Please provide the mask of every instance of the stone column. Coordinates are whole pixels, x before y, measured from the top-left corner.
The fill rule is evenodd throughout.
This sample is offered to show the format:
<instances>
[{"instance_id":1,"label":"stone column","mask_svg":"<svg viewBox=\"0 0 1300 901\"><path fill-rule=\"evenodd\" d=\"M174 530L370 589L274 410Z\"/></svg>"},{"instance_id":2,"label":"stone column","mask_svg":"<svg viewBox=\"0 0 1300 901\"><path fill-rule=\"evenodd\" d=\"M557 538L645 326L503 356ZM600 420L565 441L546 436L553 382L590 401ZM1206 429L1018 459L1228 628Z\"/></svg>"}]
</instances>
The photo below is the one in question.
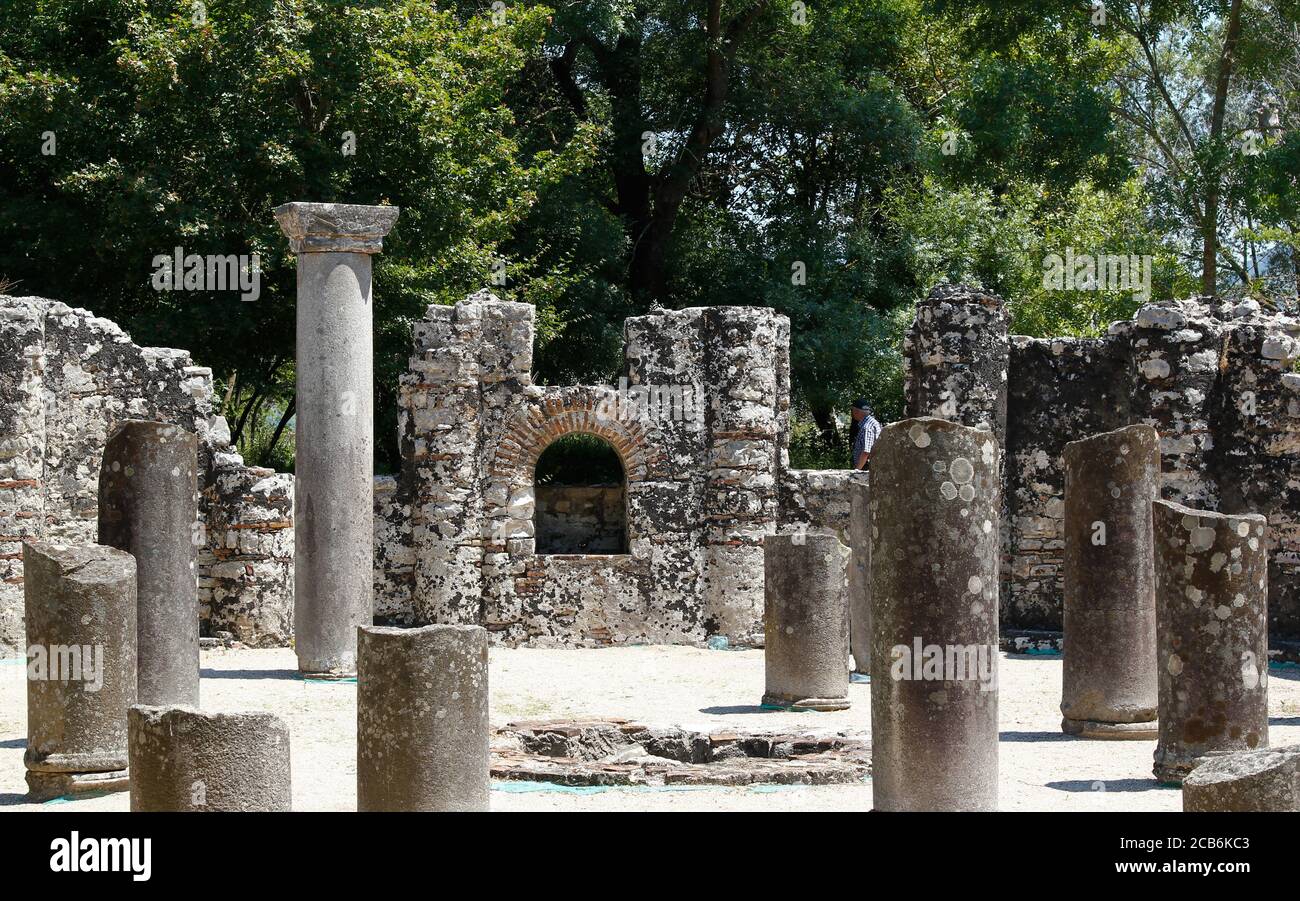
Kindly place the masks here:
<instances>
[{"instance_id":1,"label":"stone column","mask_svg":"<svg viewBox=\"0 0 1300 901\"><path fill-rule=\"evenodd\" d=\"M179 706L133 706L129 712L130 792L131 812L203 811L222 812L274 812L291 810L290 740L288 728L282 720L266 711L214 712Z\"/></svg>"},{"instance_id":2,"label":"stone column","mask_svg":"<svg viewBox=\"0 0 1300 901\"><path fill-rule=\"evenodd\" d=\"M28 665L27 701L28 743L24 758L30 795L37 801L83 791L124 790L127 786L126 710L136 700L136 566L130 554L103 546L78 547L36 541L23 546Z\"/></svg>"},{"instance_id":3,"label":"stone column","mask_svg":"<svg viewBox=\"0 0 1300 901\"><path fill-rule=\"evenodd\" d=\"M1148 425L1134 425L1069 443L1065 447L1064 566L1062 731L1091 739L1156 739L1157 691L1155 590L1152 539L1152 503L1159 495L1160 471L1159 435Z\"/></svg>"},{"instance_id":4,"label":"stone column","mask_svg":"<svg viewBox=\"0 0 1300 901\"><path fill-rule=\"evenodd\" d=\"M870 674L870 631L871 627L870 558L871 543L870 520L870 482L868 473L856 473L849 479L850 509L850 539L852 544L848 580L848 601L850 620L850 647L854 662L854 672L866 675Z\"/></svg>"},{"instance_id":5,"label":"stone column","mask_svg":"<svg viewBox=\"0 0 1300 901\"><path fill-rule=\"evenodd\" d=\"M357 781L358 811L486 811L489 807L489 746L490 742L487 632L483 627L466 625L434 625L410 629L365 626L358 630Z\"/></svg>"},{"instance_id":6,"label":"stone column","mask_svg":"<svg viewBox=\"0 0 1300 901\"><path fill-rule=\"evenodd\" d=\"M1167 500L1153 503L1157 613L1157 643L1159 683L1159 740L1155 755L1154 776L1163 783L1181 783L1198 758L1212 752L1267 748L1268 742L1267 679L1267 555L1264 517L1256 514L1229 515L1197 510Z\"/></svg>"},{"instance_id":7,"label":"stone column","mask_svg":"<svg viewBox=\"0 0 1300 901\"><path fill-rule=\"evenodd\" d=\"M872 644L871 649L872 744L874 807L883 811L968 811L997 809L998 732L997 695L999 531L998 449L992 433L933 418L918 418L892 424L883 429L872 456L871 535Z\"/></svg>"},{"instance_id":8,"label":"stone column","mask_svg":"<svg viewBox=\"0 0 1300 901\"><path fill-rule=\"evenodd\" d=\"M1191 812L1300 812L1300 745L1287 748L1212 754L1199 763L1182 783L1183 811Z\"/></svg>"},{"instance_id":9,"label":"stone column","mask_svg":"<svg viewBox=\"0 0 1300 901\"><path fill-rule=\"evenodd\" d=\"M762 699L763 705L826 711L848 709L848 616L846 592L846 574L849 552L834 535L801 534L769 535L764 539L765 608L765 660L766 689Z\"/></svg>"},{"instance_id":10,"label":"stone column","mask_svg":"<svg viewBox=\"0 0 1300 901\"><path fill-rule=\"evenodd\" d=\"M178 426L160 422L130 420L120 424L108 438L99 478L98 543L129 552L136 558L137 588L137 658L138 702L150 705L199 703L199 630L196 575L197 483L197 438Z\"/></svg>"},{"instance_id":11,"label":"stone column","mask_svg":"<svg viewBox=\"0 0 1300 901\"><path fill-rule=\"evenodd\" d=\"M343 677L355 671L356 627L372 623L373 563L373 328L370 255L382 251L382 240L398 216L398 208L333 204L289 203L276 208L275 215L297 258L297 291L295 555L295 644L301 673Z\"/></svg>"}]
</instances>

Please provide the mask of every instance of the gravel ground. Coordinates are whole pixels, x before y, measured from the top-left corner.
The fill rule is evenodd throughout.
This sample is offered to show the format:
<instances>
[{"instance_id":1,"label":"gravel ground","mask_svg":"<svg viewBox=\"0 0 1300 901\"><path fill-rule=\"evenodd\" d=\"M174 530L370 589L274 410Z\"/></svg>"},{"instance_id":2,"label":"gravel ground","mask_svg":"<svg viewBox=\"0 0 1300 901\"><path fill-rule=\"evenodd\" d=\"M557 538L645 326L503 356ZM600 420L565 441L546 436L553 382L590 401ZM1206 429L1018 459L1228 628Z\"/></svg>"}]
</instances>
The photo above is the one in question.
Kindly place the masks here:
<instances>
[{"instance_id":1,"label":"gravel ground","mask_svg":"<svg viewBox=\"0 0 1300 901\"><path fill-rule=\"evenodd\" d=\"M869 685L852 684L852 709L830 713L768 712L757 707L764 683L762 651L712 651L680 647L657 646L583 650L493 649L491 653L491 695L493 725L524 719L559 717L626 717L651 726L869 734ZM1000 677L1000 791L1003 810L1180 810L1180 792L1157 786L1150 776L1154 742L1094 742L1065 737L1059 732L1060 658L1003 656ZM287 719L291 734L295 810L353 810L355 805L355 683L306 683L296 678L296 661L291 650L216 650L202 653L202 706L213 709L265 708ZM559 789L535 784L495 784L491 802L495 810L869 810L872 786L866 784L815 787ZM0 810L128 810L126 793L70 802L27 805L22 759L26 729L24 668L21 660L0 660ZM1300 670L1274 668L1270 674L1270 735L1273 746L1300 744Z\"/></svg>"}]
</instances>

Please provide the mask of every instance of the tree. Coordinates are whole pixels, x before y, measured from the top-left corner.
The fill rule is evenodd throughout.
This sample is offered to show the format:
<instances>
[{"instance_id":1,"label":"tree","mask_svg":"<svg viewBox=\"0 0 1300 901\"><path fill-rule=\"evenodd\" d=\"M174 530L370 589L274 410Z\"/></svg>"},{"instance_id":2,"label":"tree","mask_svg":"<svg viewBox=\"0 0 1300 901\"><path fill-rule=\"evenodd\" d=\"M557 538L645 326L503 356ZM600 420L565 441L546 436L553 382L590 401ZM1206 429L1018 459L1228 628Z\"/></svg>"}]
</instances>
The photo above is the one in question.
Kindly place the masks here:
<instances>
[{"instance_id":1,"label":"tree","mask_svg":"<svg viewBox=\"0 0 1300 901\"><path fill-rule=\"evenodd\" d=\"M0 168L0 271L29 292L45 294L119 320L139 342L187 346L233 390L229 419L242 436L272 407L282 416L294 346L294 280L292 259L270 211L292 199L397 204L404 210L375 267L376 374L381 466L395 465L396 385L409 353L410 325L429 303L453 301L489 282L506 241L540 189L572 168L581 148L561 145L527 156L516 143L506 93L545 31L544 10L522 10L500 25L487 16L460 17L417 0L360 3L325 0L91 0L78 4L0 0ZM248 304L229 291L159 292L151 286L152 259L179 246L194 254L255 254L261 257L261 297ZM54 137L53 153L41 153L46 133Z\"/></svg>"}]
</instances>

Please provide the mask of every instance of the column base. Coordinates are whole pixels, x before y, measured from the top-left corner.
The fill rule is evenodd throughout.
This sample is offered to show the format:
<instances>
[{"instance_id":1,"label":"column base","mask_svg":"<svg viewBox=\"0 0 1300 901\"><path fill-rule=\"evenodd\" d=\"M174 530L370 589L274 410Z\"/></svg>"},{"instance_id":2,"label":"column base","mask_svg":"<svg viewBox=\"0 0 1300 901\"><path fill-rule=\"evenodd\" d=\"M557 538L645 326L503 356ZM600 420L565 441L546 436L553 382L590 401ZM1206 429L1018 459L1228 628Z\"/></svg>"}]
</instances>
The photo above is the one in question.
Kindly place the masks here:
<instances>
[{"instance_id":1,"label":"column base","mask_svg":"<svg viewBox=\"0 0 1300 901\"><path fill-rule=\"evenodd\" d=\"M1061 725L1062 732L1068 735L1097 740L1158 740L1158 722L1154 720L1142 722L1121 723L1063 718Z\"/></svg>"},{"instance_id":2,"label":"column base","mask_svg":"<svg viewBox=\"0 0 1300 901\"><path fill-rule=\"evenodd\" d=\"M129 789L128 771L124 769L115 771L82 773L32 771L26 773L29 800L41 802L68 795L87 795L125 791Z\"/></svg>"},{"instance_id":3,"label":"column base","mask_svg":"<svg viewBox=\"0 0 1300 901\"><path fill-rule=\"evenodd\" d=\"M763 707L819 711L834 711L847 709L852 705L848 697L840 698L805 698L782 696L764 693L761 703Z\"/></svg>"},{"instance_id":4,"label":"column base","mask_svg":"<svg viewBox=\"0 0 1300 901\"><path fill-rule=\"evenodd\" d=\"M357 675L355 670L350 672L342 670L317 672L311 671L299 670L299 677L305 680L322 681L334 681L341 682L356 679Z\"/></svg>"},{"instance_id":5,"label":"column base","mask_svg":"<svg viewBox=\"0 0 1300 901\"><path fill-rule=\"evenodd\" d=\"M1192 763L1178 764L1168 764L1156 763L1153 768L1153 775L1158 782L1168 785L1181 786L1185 778L1189 775L1193 768Z\"/></svg>"}]
</instances>

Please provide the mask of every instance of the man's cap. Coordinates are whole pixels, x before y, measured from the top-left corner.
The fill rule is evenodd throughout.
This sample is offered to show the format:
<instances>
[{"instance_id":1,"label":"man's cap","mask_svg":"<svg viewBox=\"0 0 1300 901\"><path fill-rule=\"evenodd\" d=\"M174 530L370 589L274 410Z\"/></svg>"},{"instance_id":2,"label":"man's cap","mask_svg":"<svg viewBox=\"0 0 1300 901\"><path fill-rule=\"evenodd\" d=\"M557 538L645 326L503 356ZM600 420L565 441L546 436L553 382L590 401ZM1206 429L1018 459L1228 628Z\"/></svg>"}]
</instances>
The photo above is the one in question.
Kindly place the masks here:
<instances>
[{"instance_id":1,"label":"man's cap","mask_svg":"<svg viewBox=\"0 0 1300 901\"><path fill-rule=\"evenodd\" d=\"M869 399L865 397L860 397L853 402L853 408L869 413L872 412Z\"/></svg>"}]
</instances>

